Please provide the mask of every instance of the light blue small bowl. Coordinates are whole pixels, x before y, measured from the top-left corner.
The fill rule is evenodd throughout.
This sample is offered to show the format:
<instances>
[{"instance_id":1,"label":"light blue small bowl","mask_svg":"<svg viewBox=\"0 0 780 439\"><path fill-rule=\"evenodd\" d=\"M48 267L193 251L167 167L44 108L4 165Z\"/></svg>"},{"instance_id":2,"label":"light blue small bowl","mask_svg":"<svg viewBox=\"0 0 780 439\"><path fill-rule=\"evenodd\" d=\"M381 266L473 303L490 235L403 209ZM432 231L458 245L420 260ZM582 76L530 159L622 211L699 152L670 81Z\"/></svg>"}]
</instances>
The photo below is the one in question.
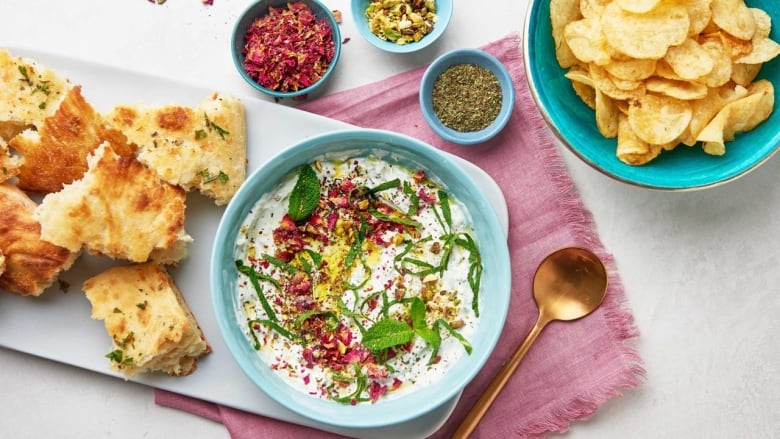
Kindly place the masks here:
<instances>
[{"instance_id":1,"label":"light blue small bowl","mask_svg":"<svg viewBox=\"0 0 780 439\"><path fill-rule=\"evenodd\" d=\"M512 79L504 65L492 55L484 51L475 49L459 49L444 54L435 60L427 69L422 77L419 95L419 99L421 110L425 119L434 132L447 141L463 145L471 145L485 142L495 136L506 126L514 109L515 97L515 91ZM501 110L496 118L490 125L479 131L467 132L460 132L445 125L440 121L433 108L432 94L435 81L449 67L460 64L475 64L489 69L498 79L503 95Z\"/></svg>"},{"instance_id":2,"label":"light blue small bowl","mask_svg":"<svg viewBox=\"0 0 780 439\"><path fill-rule=\"evenodd\" d=\"M410 53L418 51L432 44L444 33L450 22L453 10L453 0L436 0L437 13L437 20L431 33L427 34L417 42L400 45L389 41L383 40L372 33L368 25L368 19L365 15L365 10L371 2L368 0L351 0L351 12L353 20L358 31L364 39L376 47L387 52L396 53Z\"/></svg>"},{"instance_id":3,"label":"light blue small bowl","mask_svg":"<svg viewBox=\"0 0 780 439\"><path fill-rule=\"evenodd\" d=\"M381 130L345 130L313 137L284 150L251 174L228 205L219 225L214 243L210 271L211 294L217 322L225 342L236 361L247 376L267 395L283 406L301 415L323 423L348 428L369 428L397 424L426 414L457 396L483 366L492 352L504 325L510 297L511 275L507 242L503 230L493 209L476 183L441 151L413 138ZM395 398L350 406L313 397L296 390L276 374L260 358L243 332L245 320L236 313L242 307L237 301L236 286L238 275L235 266L235 244L241 224L259 198L274 187L286 174L324 154L341 153L354 152L356 156L372 155L415 169L423 169L427 176L439 181L452 195L466 206L473 220L475 239L479 247L484 267L480 296L480 319L477 331L470 340L474 350L452 365L438 382Z\"/></svg>"},{"instance_id":4,"label":"light blue small bowl","mask_svg":"<svg viewBox=\"0 0 780 439\"><path fill-rule=\"evenodd\" d=\"M238 18L232 32L231 43L231 52L234 65L240 76L253 88L272 97L281 99L297 97L309 94L321 87L327 80L334 70L340 57L342 42L339 25L330 9L318 0L261 0L250 4ZM255 20L268 14L268 7L281 8L286 7L288 3L304 3L310 8L318 20L324 20L330 28L335 51L333 57L324 74L313 84L308 87L292 92L282 92L265 88L250 77L243 67L245 56L243 52L247 30Z\"/></svg>"},{"instance_id":5,"label":"light blue small bowl","mask_svg":"<svg viewBox=\"0 0 780 439\"><path fill-rule=\"evenodd\" d=\"M576 155L586 163L605 175L632 185L659 190L678 191L707 188L731 181L758 167L776 153L780 144L780 112L776 108L769 118L750 132L737 134L735 141L726 142L726 153L722 156L712 156L704 153L699 145L692 147L681 145L670 151L664 151L650 163L640 166L627 165L616 158L616 140L602 137L596 126L594 112L576 96L567 78L563 76L565 72L557 63L551 31L549 0L534 0L530 4L526 14L524 29L524 61L529 87L542 115L558 138ZM780 57L764 65L758 77L771 81L776 90L780 84ZM760 7L771 16L773 23L780 23L780 11L776 0L745 0L748 7ZM773 26L770 37L776 41L780 41L778 26Z\"/></svg>"}]
</instances>

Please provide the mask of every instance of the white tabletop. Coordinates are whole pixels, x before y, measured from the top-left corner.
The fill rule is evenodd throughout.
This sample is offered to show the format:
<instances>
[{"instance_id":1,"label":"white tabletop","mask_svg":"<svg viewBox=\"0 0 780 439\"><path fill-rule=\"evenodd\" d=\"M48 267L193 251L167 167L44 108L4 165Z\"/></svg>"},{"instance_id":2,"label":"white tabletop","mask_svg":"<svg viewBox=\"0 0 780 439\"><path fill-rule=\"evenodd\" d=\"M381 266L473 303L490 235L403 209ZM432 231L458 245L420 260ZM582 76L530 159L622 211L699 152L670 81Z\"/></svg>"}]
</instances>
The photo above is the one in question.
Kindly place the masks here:
<instances>
[{"instance_id":1,"label":"white tabletop","mask_svg":"<svg viewBox=\"0 0 780 439\"><path fill-rule=\"evenodd\" d=\"M647 370L647 381L639 388L607 402L591 420L575 423L568 436L579 438L632 437L780 437L780 354L776 339L780 332L780 189L776 185L780 162L777 156L744 178L720 187L692 193L662 193L631 187L598 174L564 149L563 155L586 205L592 212L603 242L616 259L630 306L642 334L635 342ZM199 0L171 0L160 6L144 0L0 1L0 46L26 47L171 78L240 95L253 93L234 70L229 51L229 37L233 22L249 1L215 0L214 6L203 6ZM0 438L42 437L229 437L222 425L179 411L154 405L152 388L0 348ZM394 56L381 52L361 39L351 22L348 0L325 0L326 5L343 12L342 35L349 39L328 91L333 92L368 83L430 62L438 54L460 47L476 47L521 30L526 0L456 1L451 27L436 45L416 55Z\"/></svg>"}]
</instances>

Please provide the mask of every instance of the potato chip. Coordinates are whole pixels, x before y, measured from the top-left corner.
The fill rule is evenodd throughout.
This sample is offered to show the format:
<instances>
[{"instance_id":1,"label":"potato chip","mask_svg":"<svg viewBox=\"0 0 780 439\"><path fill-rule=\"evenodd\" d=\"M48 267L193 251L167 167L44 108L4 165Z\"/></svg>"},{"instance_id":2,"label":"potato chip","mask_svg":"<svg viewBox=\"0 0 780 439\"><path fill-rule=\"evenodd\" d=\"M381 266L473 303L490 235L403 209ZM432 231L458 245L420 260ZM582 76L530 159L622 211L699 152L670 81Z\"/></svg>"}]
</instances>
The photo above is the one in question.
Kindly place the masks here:
<instances>
[{"instance_id":1,"label":"potato chip","mask_svg":"<svg viewBox=\"0 0 780 439\"><path fill-rule=\"evenodd\" d=\"M593 62L601 65L609 63L611 58L607 47L607 43L603 33L599 20L594 18L586 18L569 23L564 30L564 37L567 44L578 60L587 63Z\"/></svg>"},{"instance_id":2,"label":"potato chip","mask_svg":"<svg viewBox=\"0 0 780 439\"><path fill-rule=\"evenodd\" d=\"M590 76L593 81L594 87L600 90L610 97L617 100L633 99L644 95L646 91L644 85L640 81L638 88L629 90L623 89L619 87L615 84L614 80L604 68L596 65L590 65L589 68Z\"/></svg>"},{"instance_id":3,"label":"potato chip","mask_svg":"<svg viewBox=\"0 0 780 439\"><path fill-rule=\"evenodd\" d=\"M758 39L769 38L771 30L771 18L766 12L759 8L749 8L754 18L755 23L756 27L755 33L752 39Z\"/></svg>"},{"instance_id":4,"label":"potato chip","mask_svg":"<svg viewBox=\"0 0 780 439\"><path fill-rule=\"evenodd\" d=\"M689 81L682 81L663 78L653 77L645 80L645 87L648 92L654 92L682 100L691 100L700 99L706 97L708 90L707 86L700 83Z\"/></svg>"},{"instance_id":5,"label":"potato chip","mask_svg":"<svg viewBox=\"0 0 780 439\"><path fill-rule=\"evenodd\" d=\"M712 14L711 7L712 0L682 0L677 2L681 4L687 9L689 15L690 25L688 36L694 36L700 34L707 26L711 21Z\"/></svg>"},{"instance_id":6,"label":"potato chip","mask_svg":"<svg viewBox=\"0 0 780 439\"><path fill-rule=\"evenodd\" d=\"M651 144L663 144L676 140L688 125L692 116L691 104L687 101L677 99L661 95L647 94L629 103L628 119L632 129L639 138Z\"/></svg>"},{"instance_id":7,"label":"potato chip","mask_svg":"<svg viewBox=\"0 0 780 439\"><path fill-rule=\"evenodd\" d=\"M699 134L696 139L702 142L704 151L709 154L716 155L721 155L725 153L725 141L731 141L737 133L751 130L769 117L774 105L774 92L772 84L768 81L762 80L752 84L746 97L736 100L724 106L703 130Z\"/></svg>"},{"instance_id":8,"label":"potato chip","mask_svg":"<svg viewBox=\"0 0 780 439\"><path fill-rule=\"evenodd\" d=\"M752 50L752 40L741 40L725 32L718 30L717 32L705 34L702 37L707 39L715 37L719 38L723 44L724 48L731 58L734 59L749 54Z\"/></svg>"},{"instance_id":9,"label":"potato chip","mask_svg":"<svg viewBox=\"0 0 780 439\"><path fill-rule=\"evenodd\" d=\"M596 109L596 98L595 89L591 86L589 86L581 82L573 81L571 83L576 95L590 108L595 111Z\"/></svg>"},{"instance_id":10,"label":"potato chip","mask_svg":"<svg viewBox=\"0 0 780 439\"><path fill-rule=\"evenodd\" d=\"M613 59L611 62L603 66L611 76L619 79L630 80L642 80L648 78L655 72L656 66L656 60L652 59L638 59L616 60Z\"/></svg>"},{"instance_id":11,"label":"potato chip","mask_svg":"<svg viewBox=\"0 0 780 439\"><path fill-rule=\"evenodd\" d=\"M753 14L745 4L743 0L713 0L711 5L712 15L712 20L717 26L736 38L743 40L751 40L756 30L756 22Z\"/></svg>"},{"instance_id":12,"label":"potato chip","mask_svg":"<svg viewBox=\"0 0 780 439\"><path fill-rule=\"evenodd\" d=\"M599 19L603 13L604 8L612 1L610 0L580 0L580 9L581 15L585 18L594 18Z\"/></svg>"},{"instance_id":13,"label":"potato chip","mask_svg":"<svg viewBox=\"0 0 780 439\"><path fill-rule=\"evenodd\" d=\"M627 116L620 114L618 122L617 145L616 154L619 160L631 165L642 165L647 163L658 156L662 149L659 145L652 145L639 138L633 131L628 121Z\"/></svg>"},{"instance_id":14,"label":"potato chip","mask_svg":"<svg viewBox=\"0 0 780 439\"><path fill-rule=\"evenodd\" d=\"M743 64L737 63L732 65L731 81L742 86L747 86L756 78L762 67L762 64Z\"/></svg>"},{"instance_id":15,"label":"potato chip","mask_svg":"<svg viewBox=\"0 0 780 439\"><path fill-rule=\"evenodd\" d=\"M714 62L707 51L693 39L689 38L679 45L670 47L667 52L664 58L672 69L680 78L685 79L693 80L704 76L711 72L714 66Z\"/></svg>"},{"instance_id":16,"label":"potato chip","mask_svg":"<svg viewBox=\"0 0 780 439\"><path fill-rule=\"evenodd\" d=\"M663 57L670 46L682 44L687 37L690 24L690 19L686 8L671 0L663 0L652 10L644 14L635 14L624 10L616 3L611 3L607 5L601 18L602 28L608 44L620 52L635 58L650 59L658 59Z\"/></svg>"},{"instance_id":17,"label":"potato chip","mask_svg":"<svg viewBox=\"0 0 780 439\"><path fill-rule=\"evenodd\" d=\"M706 97L692 102L692 117L687 129L680 137L680 141L688 146L692 146L697 142L696 138L699 134L718 112L729 103L746 96L749 92L745 87L738 86L724 86L717 88L710 88Z\"/></svg>"},{"instance_id":18,"label":"potato chip","mask_svg":"<svg viewBox=\"0 0 780 439\"><path fill-rule=\"evenodd\" d=\"M751 52L735 60L736 63L745 64L758 64L767 62L774 58L780 54L780 44L779 44L768 38L760 38L762 39L752 41L752 48Z\"/></svg>"},{"instance_id":19,"label":"potato chip","mask_svg":"<svg viewBox=\"0 0 780 439\"><path fill-rule=\"evenodd\" d=\"M648 12L658 5L661 0L616 0L616 3L625 11L639 14Z\"/></svg>"},{"instance_id":20,"label":"potato chip","mask_svg":"<svg viewBox=\"0 0 780 439\"><path fill-rule=\"evenodd\" d=\"M595 91L591 77L589 75L587 70L580 65L576 65L571 67L567 73L564 76L570 79L571 84L575 92L586 105L595 111L596 106L595 101Z\"/></svg>"},{"instance_id":21,"label":"potato chip","mask_svg":"<svg viewBox=\"0 0 780 439\"><path fill-rule=\"evenodd\" d=\"M618 132L618 117L620 112L614 104L613 100L597 89L595 91L595 112L597 127L602 135L606 138L613 138L617 136Z\"/></svg>"},{"instance_id":22,"label":"potato chip","mask_svg":"<svg viewBox=\"0 0 780 439\"><path fill-rule=\"evenodd\" d=\"M580 18L579 0L550 0L550 15L552 31L552 35L555 43L555 52L558 63L562 68L566 68L570 67L578 62L565 40L563 35L564 29L567 24Z\"/></svg>"},{"instance_id":23,"label":"potato chip","mask_svg":"<svg viewBox=\"0 0 780 439\"><path fill-rule=\"evenodd\" d=\"M754 82L763 64L780 55L780 45L771 39L771 16L761 9L747 7L743 0L552 0L551 13L564 26L563 39L575 59L566 74L577 96L594 111L597 129L606 138L617 137L617 157L630 165L644 165L665 150L673 150L678 144L693 146L700 141L706 153L719 154L725 153L725 141L733 140L735 133L751 130L768 118L774 106L774 90L768 81Z\"/></svg>"},{"instance_id":24,"label":"potato chip","mask_svg":"<svg viewBox=\"0 0 780 439\"><path fill-rule=\"evenodd\" d=\"M727 54L720 39L706 39L701 44L702 48L708 53L713 62L713 69L705 76L701 78L706 86L716 88L725 84L730 80L732 73L732 60Z\"/></svg>"}]
</instances>

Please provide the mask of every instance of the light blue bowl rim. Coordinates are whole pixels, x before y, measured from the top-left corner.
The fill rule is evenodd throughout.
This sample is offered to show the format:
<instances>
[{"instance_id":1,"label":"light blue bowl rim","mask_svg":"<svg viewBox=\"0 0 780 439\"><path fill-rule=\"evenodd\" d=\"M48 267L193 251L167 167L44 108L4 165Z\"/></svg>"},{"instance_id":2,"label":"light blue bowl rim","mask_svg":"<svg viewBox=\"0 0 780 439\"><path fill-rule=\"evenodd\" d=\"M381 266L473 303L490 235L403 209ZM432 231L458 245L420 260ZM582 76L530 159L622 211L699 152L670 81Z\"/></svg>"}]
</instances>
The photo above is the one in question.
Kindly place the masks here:
<instances>
[{"instance_id":1,"label":"light blue bowl rim","mask_svg":"<svg viewBox=\"0 0 780 439\"><path fill-rule=\"evenodd\" d=\"M431 45L445 32L451 19L454 6L454 0L437 0L437 21L432 32L421 39L417 42L400 45L387 41L383 40L375 35L369 30L365 13L365 9L369 2L368 0L351 0L351 11L354 23L358 31L364 39L374 46L385 51L398 54L415 52Z\"/></svg>"},{"instance_id":2,"label":"light blue bowl rim","mask_svg":"<svg viewBox=\"0 0 780 439\"><path fill-rule=\"evenodd\" d=\"M776 128L780 118L776 103L772 116L749 133L737 134L736 141L726 143L726 155L719 157L706 155L698 145L691 147L679 146L672 151L665 151L657 158L644 166L630 166L602 153L596 153L573 144L573 140L567 135L573 128L565 125L553 115L549 102L557 98L550 96L549 88L555 88L549 82L553 75L563 75L564 71L557 63L553 50L540 55L537 50L539 45L548 44L543 39L552 38L549 29L549 2L532 0L527 7L524 22L523 54L527 81L531 94L541 114L554 134L564 146L590 167L609 177L632 186L661 191L693 191L719 186L737 179L757 168L775 155L780 148L780 132ZM780 70L780 56L763 66L757 79L765 78L769 73ZM771 1L747 1L749 7L761 7L776 18L767 7L775 7ZM741 138L757 139L761 135L758 148L740 142ZM777 42L780 38L780 30L774 25L769 36ZM584 106L576 96L572 100L572 105ZM544 58L551 61L540 66L537 60ZM771 80L776 89L778 85L775 75ZM606 143L609 139L600 139L596 142ZM734 151L738 147L742 147L744 151ZM614 142L610 151L614 155ZM715 163L718 159L723 160L720 164Z\"/></svg>"},{"instance_id":3,"label":"light blue bowl rim","mask_svg":"<svg viewBox=\"0 0 780 439\"><path fill-rule=\"evenodd\" d=\"M507 69L498 59L488 52L477 49L466 48L450 51L440 56L427 68L422 77L419 95L419 103L424 117L433 131L445 140L463 145L472 145L484 142L498 134L507 124L514 110L515 98L515 90L513 81ZM442 124L434 112L431 95L436 78L448 68L453 65L467 63L478 64L491 70L498 79L502 90L503 98L501 110L495 120L487 127L482 130L473 132L459 132Z\"/></svg>"},{"instance_id":4,"label":"light blue bowl rim","mask_svg":"<svg viewBox=\"0 0 780 439\"><path fill-rule=\"evenodd\" d=\"M230 44L233 62L240 76L251 86L255 89L270 96L278 98L290 98L309 94L325 83L334 70L340 57L342 45L340 27L330 9L318 0L260 0L252 3L239 15L233 27ZM310 6L315 4L323 13L313 9L313 11L318 18L326 20L331 30L334 43L334 55L325 72L320 79L308 87L292 92L282 92L269 89L262 86L251 78L243 68L244 57L238 49L238 42L242 41L240 48L244 46L245 29L240 29L242 23L260 3L266 3L270 6L280 7L290 3L297 3L302 2ZM255 18L265 14L266 12L251 14Z\"/></svg>"},{"instance_id":5,"label":"light blue bowl rim","mask_svg":"<svg viewBox=\"0 0 780 439\"><path fill-rule=\"evenodd\" d=\"M322 423L348 428L369 428L396 424L424 415L456 397L481 369L489 357L503 329L511 292L511 271L507 242L497 216L485 195L468 174L436 148L411 137L383 130L361 129L348 129L311 137L278 153L250 175L227 206L216 232L210 265L210 279L211 295L217 322L224 340L233 357L245 374L264 392L278 403L301 415ZM232 289L224 296L223 285L230 289L237 276L233 255L235 238L241 223L249 210L260 196L275 186L279 179L301 164L328 152L353 151L363 144L369 149L378 149L397 154L401 162L417 162L436 179L440 178L453 195L466 205L475 223L476 238L482 254L484 266L480 325L471 340L474 349L471 355L465 355L437 382L400 397L372 404L344 405L312 397L293 389L267 367L257 355L239 326L234 308Z\"/></svg>"}]
</instances>

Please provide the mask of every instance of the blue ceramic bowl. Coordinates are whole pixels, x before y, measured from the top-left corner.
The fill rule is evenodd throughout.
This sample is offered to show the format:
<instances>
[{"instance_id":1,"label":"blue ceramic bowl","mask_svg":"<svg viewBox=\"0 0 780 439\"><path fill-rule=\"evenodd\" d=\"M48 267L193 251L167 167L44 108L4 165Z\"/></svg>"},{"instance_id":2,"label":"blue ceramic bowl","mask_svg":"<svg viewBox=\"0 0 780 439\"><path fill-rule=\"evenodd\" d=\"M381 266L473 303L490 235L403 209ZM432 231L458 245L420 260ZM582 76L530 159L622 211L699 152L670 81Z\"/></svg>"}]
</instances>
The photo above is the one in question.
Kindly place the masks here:
<instances>
[{"instance_id":1,"label":"blue ceramic bowl","mask_svg":"<svg viewBox=\"0 0 780 439\"><path fill-rule=\"evenodd\" d=\"M351 14L356 27L361 36L374 46L382 50L393 53L409 53L418 51L430 45L438 39L445 31L449 24L452 15L453 7L453 0L436 0L437 13L437 20L431 33L427 34L417 42L401 45L389 41L383 40L372 33L369 28L368 23L368 19L365 14L366 9L371 2L368 0L351 0Z\"/></svg>"},{"instance_id":2,"label":"blue ceramic bowl","mask_svg":"<svg viewBox=\"0 0 780 439\"><path fill-rule=\"evenodd\" d=\"M768 160L780 147L780 112L776 108L768 119L750 132L737 134L735 141L726 143L726 153L722 156L712 156L704 153L699 145L692 147L678 147L671 151L664 151L648 164L641 166L629 166L616 158L616 139L606 139L599 132L596 126L594 112L577 97L555 57L549 14L549 1L533 0L527 10L524 28L524 60L529 87L542 115L558 138L576 155L595 169L617 180L637 186L655 189L679 191L706 188L734 180ZM771 81L776 89L780 86L780 57L764 65L758 77ZM773 24L780 23L780 11L775 0L745 0L748 7L760 7L771 16ZM776 41L780 41L780 31L778 26L773 26L770 37Z\"/></svg>"},{"instance_id":3,"label":"blue ceramic bowl","mask_svg":"<svg viewBox=\"0 0 780 439\"><path fill-rule=\"evenodd\" d=\"M507 242L497 216L481 190L471 178L440 151L418 140L391 132L375 130L346 130L313 137L284 150L251 174L228 205L219 225L214 243L210 271L211 295L218 325L231 354L244 372L263 392L283 406L301 415L323 423L349 428L369 428L395 424L424 415L457 396L485 364L498 339L505 321L509 302L511 281ZM271 370L259 356L242 329L245 325L245 318L239 315L241 307L236 294L238 275L235 265L235 244L241 224L259 198L274 187L288 173L324 154L347 152L353 152L358 156L374 155L408 167L424 169L427 176L439 181L449 192L466 206L473 220L475 239L480 249L484 267L480 298L481 317L477 330L470 340L474 350L452 365L438 382L408 393L372 404L345 405L312 397L295 389Z\"/></svg>"},{"instance_id":4,"label":"blue ceramic bowl","mask_svg":"<svg viewBox=\"0 0 780 439\"><path fill-rule=\"evenodd\" d=\"M474 49L459 49L444 54L435 60L427 69L422 77L419 95L419 99L421 110L425 119L429 125L439 136L448 141L464 145L471 145L484 142L495 136L505 127L514 109L515 95L514 85L511 77L503 64L489 53ZM432 95L434 84L437 78L450 67L458 64L475 64L489 69L497 78L501 87L503 97L501 110L495 120L488 126L480 131L468 132L460 132L445 125L440 121L433 108Z\"/></svg>"},{"instance_id":5,"label":"blue ceramic bowl","mask_svg":"<svg viewBox=\"0 0 780 439\"><path fill-rule=\"evenodd\" d=\"M342 42L339 26L333 14L329 8L318 0L261 0L250 4L238 18L232 32L231 43L231 52L234 65L239 74L250 86L259 91L275 98L291 98L306 95L312 93L324 84L332 73L336 66L340 57ZM310 8L318 20L324 20L330 28L335 51L332 59L325 72L318 81L308 87L291 92L282 92L265 88L250 77L243 67L245 56L243 52L247 30L255 20L267 15L269 7L280 8L286 7L288 3L303 3Z\"/></svg>"}]
</instances>

